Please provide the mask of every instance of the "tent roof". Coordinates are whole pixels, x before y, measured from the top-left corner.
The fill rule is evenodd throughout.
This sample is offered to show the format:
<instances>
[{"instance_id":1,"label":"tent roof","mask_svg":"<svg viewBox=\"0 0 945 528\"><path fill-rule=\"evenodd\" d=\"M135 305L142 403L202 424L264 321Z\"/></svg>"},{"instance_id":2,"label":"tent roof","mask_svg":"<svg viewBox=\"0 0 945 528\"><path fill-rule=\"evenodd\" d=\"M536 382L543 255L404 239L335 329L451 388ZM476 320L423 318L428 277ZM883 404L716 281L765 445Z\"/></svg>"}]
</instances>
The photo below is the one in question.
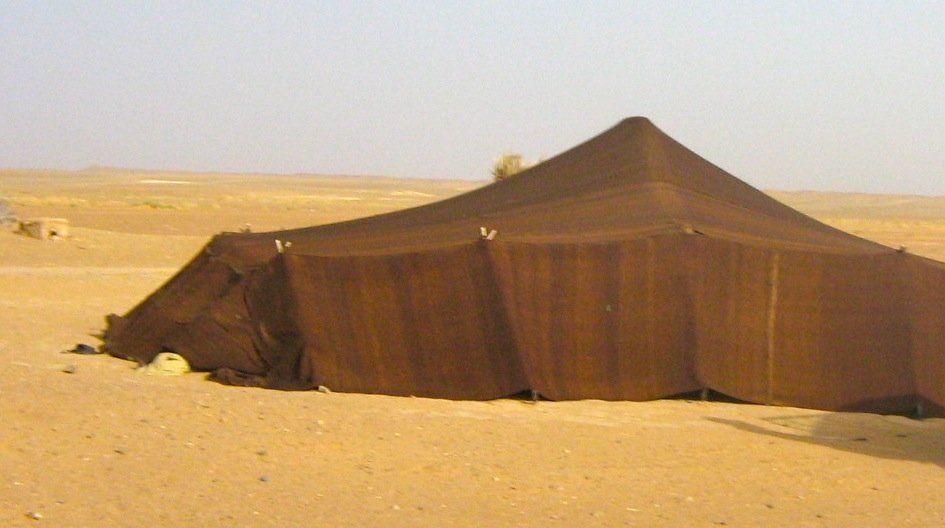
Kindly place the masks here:
<instances>
[{"instance_id":1,"label":"tent roof","mask_svg":"<svg viewBox=\"0 0 945 528\"><path fill-rule=\"evenodd\" d=\"M503 241L542 243L623 240L663 234L696 232L704 235L753 245L838 253L881 253L891 249L834 229L784 205L698 156L657 128L646 117L627 118L609 130L514 177L434 204L347 222L280 232L280 239L292 241L295 253L332 255L390 253L428 249L463 243L478 238L480 225L496 230ZM216 240L231 250L241 246L256 246L258 239L272 239L272 232L248 235L227 235Z\"/></svg>"}]
</instances>

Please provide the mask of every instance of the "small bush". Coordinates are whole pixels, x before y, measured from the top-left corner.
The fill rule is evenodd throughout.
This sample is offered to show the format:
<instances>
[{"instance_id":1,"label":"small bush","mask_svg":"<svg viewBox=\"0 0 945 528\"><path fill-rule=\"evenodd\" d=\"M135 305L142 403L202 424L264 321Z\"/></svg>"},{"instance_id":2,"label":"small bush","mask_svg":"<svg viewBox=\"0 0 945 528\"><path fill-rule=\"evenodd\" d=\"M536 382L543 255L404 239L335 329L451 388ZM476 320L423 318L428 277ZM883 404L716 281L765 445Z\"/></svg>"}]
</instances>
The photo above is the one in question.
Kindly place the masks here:
<instances>
[{"instance_id":1,"label":"small bush","mask_svg":"<svg viewBox=\"0 0 945 528\"><path fill-rule=\"evenodd\" d=\"M172 204L167 203L156 200L148 200L138 203L137 205L151 208L152 209L177 209L178 207Z\"/></svg>"},{"instance_id":2,"label":"small bush","mask_svg":"<svg viewBox=\"0 0 945 528\"><path fill-rule=\"evenodd\" d=\"M529 168L535 164L526 162L520 154L514 153L505 153L494 162L491 173L496 181L501 181Z\"/></svg>"}]
</instances>

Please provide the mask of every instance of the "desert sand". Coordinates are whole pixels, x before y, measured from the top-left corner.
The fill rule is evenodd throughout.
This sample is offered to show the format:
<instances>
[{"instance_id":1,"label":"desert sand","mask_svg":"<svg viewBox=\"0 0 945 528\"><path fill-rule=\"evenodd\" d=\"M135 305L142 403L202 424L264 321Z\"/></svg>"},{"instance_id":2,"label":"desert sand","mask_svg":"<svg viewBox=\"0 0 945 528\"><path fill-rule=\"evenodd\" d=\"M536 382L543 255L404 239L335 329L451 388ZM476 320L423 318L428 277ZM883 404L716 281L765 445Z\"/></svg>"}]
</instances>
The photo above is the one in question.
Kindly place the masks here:
<instances>
[{"instance_id":1,"label":"desert sand","mask_svg":"<svg viewBox=\"0 0 945 528\"><path fill-rule=\"evenodd\" d=\"M78 172L0 170L0 198L6 198L20 217L53 216L71 220L72 237L44 243L0 228L0 525L7 526L737 526L925 526L945 525L945 421L702 401L604 402L449 401L351 394L273 391L217 385L197 372L174 378L136 374L135 364L112 358L61 353L79 343L97 344L106 313L124 313L165 281L216 232L246 227L259 231L336 221L422 204L475 188L483 183L365 177L232 175L131 171L96 168ZM916 253L945 260L945 198L815 193L771 193L776 197L838 228Z\"/></svg>"}]
</instances>

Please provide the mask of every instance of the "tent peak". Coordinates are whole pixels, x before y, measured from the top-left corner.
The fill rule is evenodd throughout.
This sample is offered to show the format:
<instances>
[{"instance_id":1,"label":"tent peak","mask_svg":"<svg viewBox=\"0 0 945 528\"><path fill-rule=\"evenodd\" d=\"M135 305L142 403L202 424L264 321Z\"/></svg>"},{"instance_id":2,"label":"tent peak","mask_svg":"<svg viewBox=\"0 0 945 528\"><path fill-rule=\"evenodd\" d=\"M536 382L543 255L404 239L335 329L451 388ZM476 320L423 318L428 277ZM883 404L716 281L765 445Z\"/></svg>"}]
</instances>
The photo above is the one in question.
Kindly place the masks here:
<instances>
[{"instance_id":1,"label":"tent peak","mask_svg":"<svg viewBox=\"0 0 945 528\"><path fill-rule=\"evenodd\" d=\"M623 119L619 122L617 126L648 126L655 127L655 126L650 119L644 116L631 116Z\"/></svg>"},{"instance_id":2,"label":"tent peak","mask_svg":"<svg viewBox=\"0 0 945 528\"><path fill-rule=\"evenodd\" d=\"M643 116L633 116L622 119L613 128L613 130L622 130L640 132L660 132L659 128L648 118Z\"/></svg>"}]
</instances>

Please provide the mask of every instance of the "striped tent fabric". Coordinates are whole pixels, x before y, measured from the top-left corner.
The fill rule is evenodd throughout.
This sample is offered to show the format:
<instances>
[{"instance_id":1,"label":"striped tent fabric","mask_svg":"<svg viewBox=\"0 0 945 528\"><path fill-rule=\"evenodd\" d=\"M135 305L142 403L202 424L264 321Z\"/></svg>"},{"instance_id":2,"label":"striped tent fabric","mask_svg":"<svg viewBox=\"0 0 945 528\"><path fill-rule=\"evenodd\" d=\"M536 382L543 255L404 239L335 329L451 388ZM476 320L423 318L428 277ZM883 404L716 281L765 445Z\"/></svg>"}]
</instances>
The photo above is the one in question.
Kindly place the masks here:
<instances>
[{"instance_id":1,"label":"striped tent fabric","mask_svg":"<svg viewBox=\"0 0 945 528\"><path fill-rule=\"evenodd\" d=\"M147 362L160 352L176 352L220 382L283 389L308 389L323 385L337 391L481 400L534 391L547 399L647 400L708 389L747 402L838 410L945 415L945 265L836 230L780 203L693 153L643 118L628 118L606 132L513 177L437 203L363 219L273 233L220 233L173 278L124 316L110 315L103 348L114 356Z\"/></svg>"}]
</instances>

